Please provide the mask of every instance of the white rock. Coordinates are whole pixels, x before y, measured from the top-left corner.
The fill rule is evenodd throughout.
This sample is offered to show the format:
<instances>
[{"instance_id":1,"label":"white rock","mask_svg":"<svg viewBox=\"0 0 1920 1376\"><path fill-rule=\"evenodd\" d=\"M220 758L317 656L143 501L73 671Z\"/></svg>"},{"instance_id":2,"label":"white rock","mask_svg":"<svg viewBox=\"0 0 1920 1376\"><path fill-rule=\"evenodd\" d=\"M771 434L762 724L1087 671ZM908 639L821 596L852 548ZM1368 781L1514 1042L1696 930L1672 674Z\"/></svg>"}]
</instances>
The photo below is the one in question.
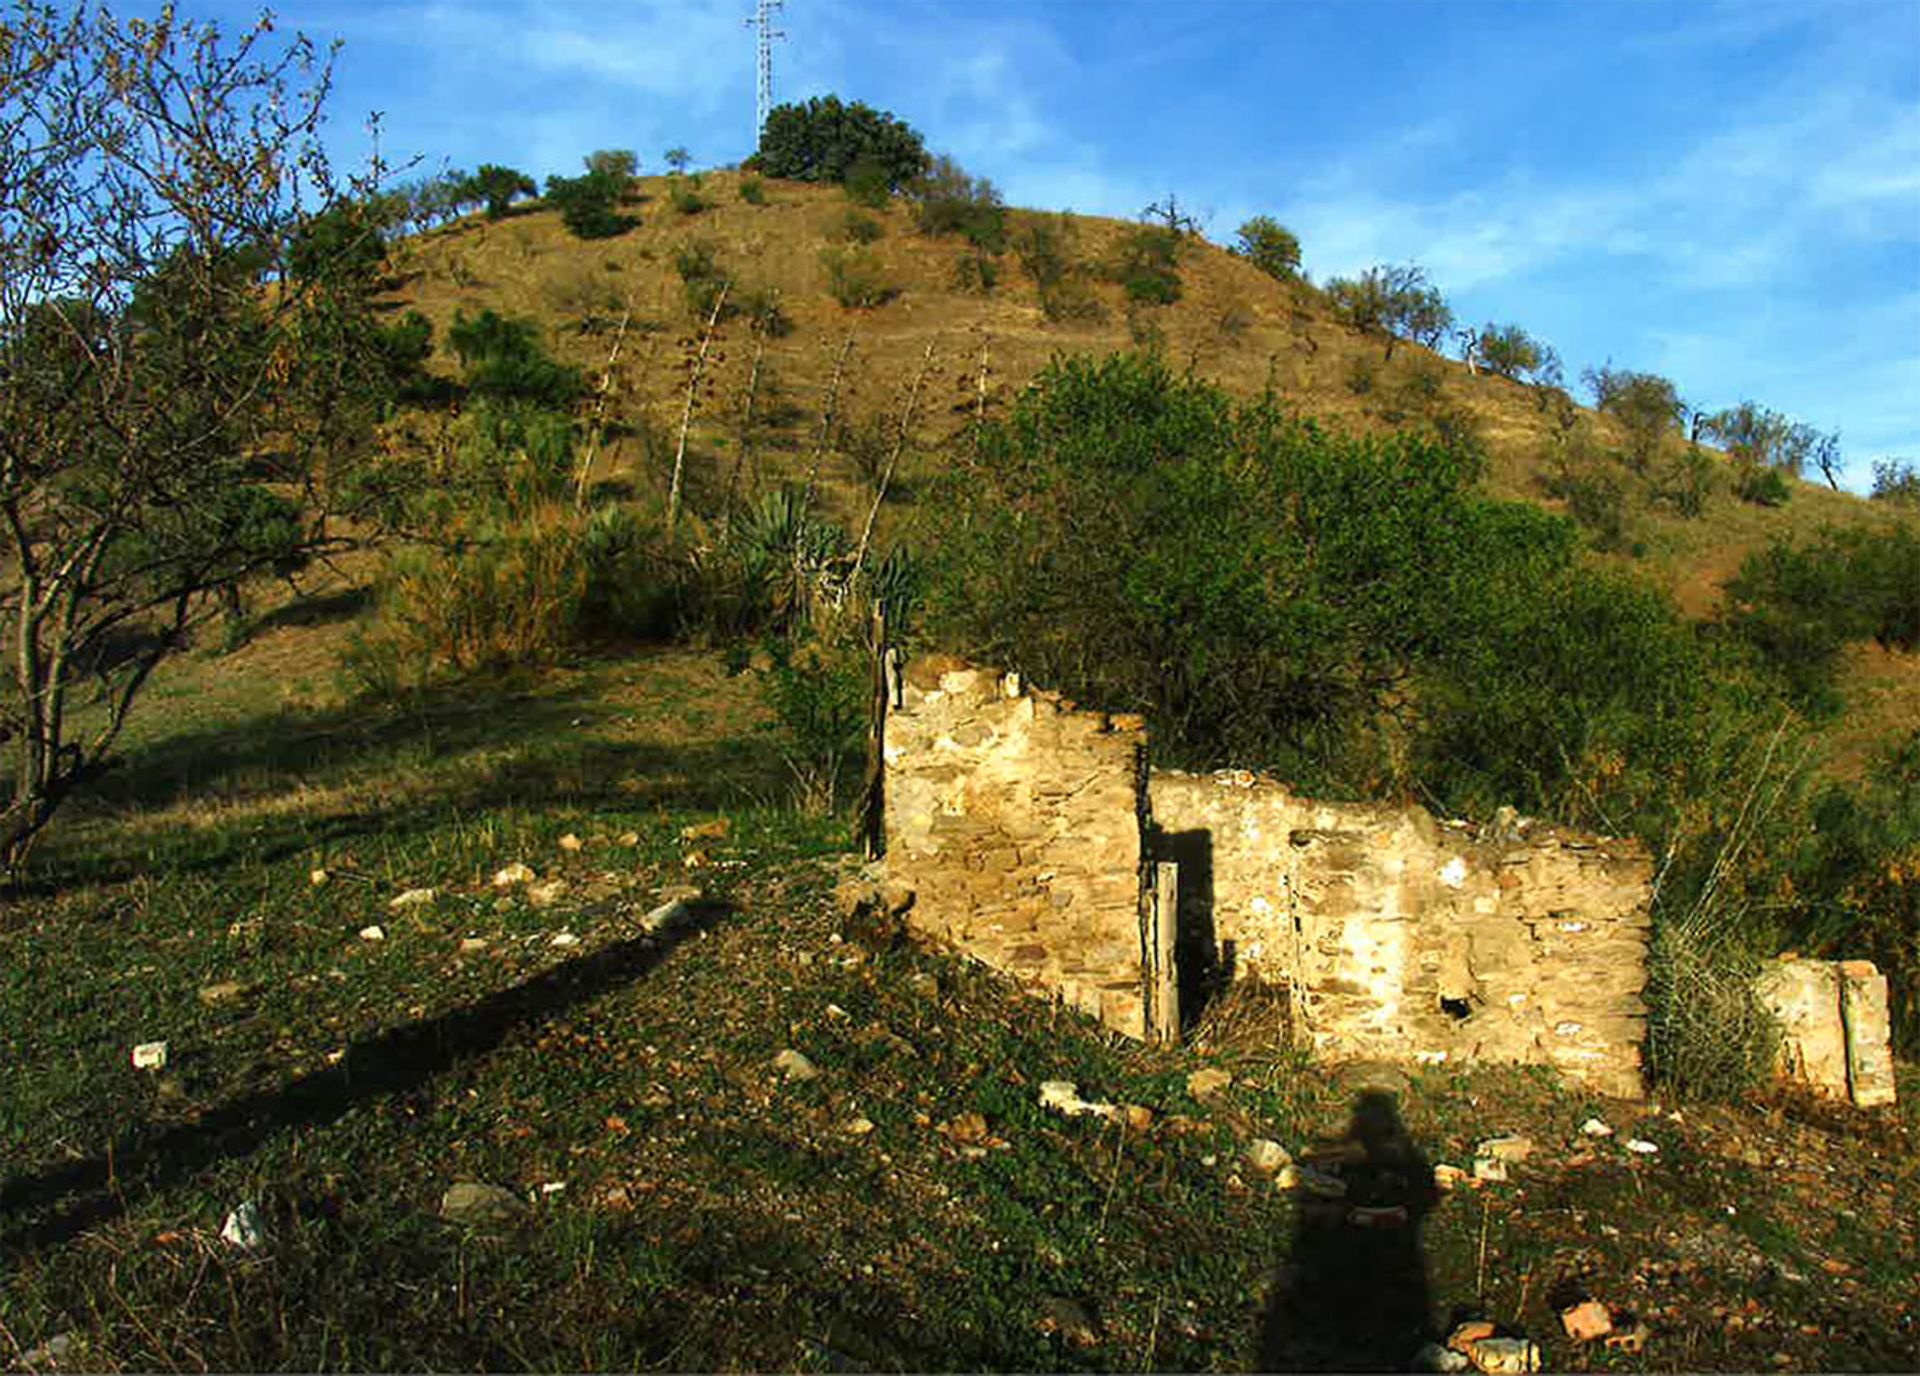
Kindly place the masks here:
<instances>
[{"instance_id":1,"label":"white rock","mask_svg":"<svg viewBox=\"0 0 1920 1376\"><path fill-rule=\"evenodd\" d=\"M1476 1147L1476 1156L1508 1162L1519 1162L1527 1160L1534 1150L1534 1142L1524 1135L1509 1135L1484 1140Z\"/></svg>"},{"instance_id":2,"label":"white rock","mask_svg":"<svg viewBox=\"0 0 1920 1376\"><path fill-rule=\"evenodd\" d=\"M135 1069L146 1070L159 1070L164 1068L168 1061L168 1044L165 1040L134 1045L132 1049L132 1064Z\"/></svg>"},{"instance_id":3,"label":"white rock","mask_svg":"<svg viewBox=\"0 0 1920 1376\"><path fill-rule=\"evenodd\" d=\"M1437 874L1440 882L1450 888L1460 889L1465 883L1468 873L1468 868L1464 857L1455 857L1447 862Z\"/></svg>"},{"instance_id":4,"label":"white rock","mask_svg":"<svg viewBox=\"0 0 1920 1376\"><path fill-rule=\"evenodd\" d=\"M1628 1138L1624 1144L1626 1149L1630 1152L1643 1155L1652 1155L1660 1152L1657 1144L1643 1139L1635 1138Z\"/></svg>"},{"instance_id":5,"label":"white rock","mask_svg":"<svg viewBox=\"0 0 1920 1376\"><path fill-rule=\"evenodd\" d=\"M1074 1081L1052 1080L1041 1083L1039 1094L1039 1104L1069 1116L1093 1115L1112 1119L1124 1112L1112 1103L1084 1100L1079 1096Z\"/></svg>"},{"instance_id":6,"label":"white rock","mask_svg":"<svg viewBox=\"0 0 1920 1376\"><path fill-rule=\"evenodd\" d=\"M1612 1127L1597 1118L1589 1118L1581 1126L1580 1132L1588 1137L1599 1138L1610 1137L1613 1133Z\"/></svg>"},{"instance_id":7,"label":"white rock","mask_svg":"<svg viewBox=\"0 0 1920 1376\"><path fill-rule=\"evenodd\" d=\"M845 1126L845 1131L848 1135L858 1137L866 1136L875 1130L875 1126L872 1121L863 1116L850 1120Z\"/></svg>"},{"instance_id":8,"label":"white rock","mask_svg":"<svg viewBox=\"0 0 1920 1376\"><path fill-rule=\"evenodd\" d=\"M324 886L330 879L329 871L323 868L315 868L310 871L309 878L310 885L314 887Z\"/></svg>"},{"instance_id":9,"label":"white rock","mask_svg":"<svg viewBox=\"0 0 1920 1376\"><path fill-rule=\"evenodd\" d=\"M580 939L578 935L570 931L561 931L553 935L549 941L549 946L565 948L579 945Z\"/></svg>"},{"instance_id":10,"label":"white rock","mask_svg":"<svg viewBox=\"0 0 1920 1376\"><path fill-rule=\"evenodd\" d=\"M537 879L537 874L532 868L523 862L516 861L496 871L492 878L492 884L495 888L504 889L532 883Z\"/></svg>"},{"instance_id":11,"label":"white rock","mask_svg":"<svg viewBox=\"0 0 1920 1376\"><path fill-rule=\"evenodd\" d=\"M552 1196L564 1192L568 1187L567 1181L549 1181L541 1183L540 1192L543 1196Z\"/></svg>"},{"instance_id":12,"label":"white rock","mask_svg":"<svg viewBox=\"0 0 1920 1376\"><path fill-rule=\"evenodd\" d=\"M1416 1372L1439 1373L1457 1373L1467 1371L1472 1364L1467 1355L1431 1342L1420 1349L1413 1359L1412 1368Z\"/></svg>"},{"instance_id":13,"label":"white rock","mask_svg":"<svg viewBox=\"0 0 1920 1376\"><path fill-rule=\"evenodd\" d=\"M793 1048L785 1048L772 1060L773 1068L781 1072L784 1077L790 1080L809 1081L819 1077L820 1071L804 1054Z\"/></svg>"},{"instance_id":14,"label":"white rock","mask_svg":"<svg viewBox=\"0 0 1920 1376\"><path fill-rule=\"evenodd\" d=\"M513 1221L527 1214L527 1205L518 1195L504 1188L485 1183L468 1181L455 1183L444 1193L441 1205L441 1215L454 1222L477 1224L497 1224Z\"/></svg>"},{"instance_id":15,"label":"white rock","mask_svg":"<svg viewBox=\"0 0 1920 1376\"><path fill-rule=\"evenodd\" d=\"M571 853L576 853L582 850L583 843L580 837L572 833L567 833L560 838L558 844L561 850Z\"/></svg>"},{"instance_id":16,"label":"white rock","mask_svg":"<svg viewBox=\"0 0 1920 1376\"><path fill-rule=\"evenodd\" d=\"M389 909L396 911L432 905L437 899L437 890L430 887L421 887L407 890L393 897L389 902Z\"/></svg>"},{"instance_id":17,"label":"white rock","mask_svg":"<svg viewBox=\"0 0 1920 1376\"><path fill-rule=\"evenodd\" d=\"M540 883L530 884L526 889L527 901L535 908L545 908L550 906L563 896L567 889L566 881L559 879L553 879Z\"/></svg>"},{"instance_id":18,"label":"white rock","mask_svg":"<svg viewBox=\"0 0 1920 1376\"><path fill-rule=\"evenodd\" d=\"M1189 1095L1196 1100L1201 1100L1230 1088L1233 1082L1233 1073L1218 1068L1208 1067L1190 1072L1186 1084Z\"/></svg>"},{"instance_id":19,"label":"white rock","mask_svg":"<svg viewBox=\"0 0 1920 1376\"><path fill-rule=\"evenodd\" d=\"M1509 1177L1506 1161L1498 1158L1484 1157L1475 1157L1473 1164L1473 1176L1476 1180L1492 1182L1506 1182Z\"/></svg>"},{"instance_id":20,"label":"white rock","mask_svg":"<svg viewBox=\"0 0 1920 1376\"><path fill-rule=\"evenodd\" d=\"M361 939L371 942L385 941L386 934L383 927L377 924L373 924L360 929L358 934Z\"/></svg>"},{"instance_id":21,"label":"white rock","mask_svg":"<svg viewBox=\"0 0 1920 1376\"><path fill-rule=\"evenodd\" d=\"M490 943L487 938L479 937L468 937L462 939L459 944L459 953L464 954L474 954L488 950Z\"/></svg>"},{"instance_id":22,"label":"white rock","mask_svg":"<svg viewBox=\"0 0 1920 1376\"><path fill-rule=\"evenodd\" d=\"M220 1235L222 1240L230 1245L245 1251L256 1251L265 1245L266 1235L257 1205L252 1201L243 1201L228 1214Z\"/></svg>"},{"instance_id":23,"label":"white rock","mask_svg":"<svg viewBox=\"0 0 1920 1376\"><path fill-rule=\"evenodd\" d=\"M1292 1162L1291 1155L1282 1145L1269 1139L1260 1138L1249 1143L1245 1155L1249 1166L1256 1172L1263 1175L1274 1175Z\"/></svg>"},{"instance_id":24,"label":"white rock","mask_svg":"<svg viewBox=\"0 0 1920 1376\"><path fill-rule=\"evenodd\" d=\"M693 909L685 900L676 898L662 904L646 913L640 920L640 925L644 933L656 934L669 930L681 924L693 915Z\"/></svg>"}]
</instances>

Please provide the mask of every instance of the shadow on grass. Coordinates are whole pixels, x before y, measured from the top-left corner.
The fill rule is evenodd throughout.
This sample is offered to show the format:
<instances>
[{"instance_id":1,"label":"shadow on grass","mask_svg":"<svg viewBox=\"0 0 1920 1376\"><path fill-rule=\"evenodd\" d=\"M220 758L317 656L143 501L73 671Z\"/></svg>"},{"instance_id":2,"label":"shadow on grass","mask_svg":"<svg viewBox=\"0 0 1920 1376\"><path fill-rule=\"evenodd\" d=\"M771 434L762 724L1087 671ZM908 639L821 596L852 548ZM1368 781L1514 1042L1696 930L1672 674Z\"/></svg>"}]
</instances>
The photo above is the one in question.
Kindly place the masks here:
<instances>
[{"instance_id":1,"label":"shadow on grass","mask_svg":"<svg viewBox=\"0 0 1920 1376\"><path fill-rule=\"evenodd\" d=\"M689 907L682 921L658 935L632 938L553 968L521 984L435 1018L406 1024L349 1047L339 1064L272 1089L242 1096L183 1125L129 1137L104 1155L55 1167L0 1183L0 1213L19 1218L0 1235L0 1256L52 1248L127 1211L130 1196L160 1191L226 1160L248 1155L281 1130L327 1125L368 1100L420 1090L433 1078L494 1049L517 1030L540 1023L647 975L680 943L705 930L730 910L722 903Z\"/></svg>"},{"instance_id":2,"label":"shadow on grass","mask_svg":"<svg viewBox=\"0 0 1920 1376\"><path fill-rule=\"evenodd\" d=\"M230 863L240 855L255 863L289 858L323 845L376 835L393 842L446 824L450 816L507 808L565 807L630 813L664 807L716 811L774 801L787 789L787 773L774 742L756 734L677 741L597 734L592 724L610 711L592 679L563 690L533 692L464 684L435 688L401 711L355 703L321 711L268 713L247 720L186 731L143 746L96 779L72 804L71 821L93 823L78 833L57 826L34 879L12 891L14 897L48 896L75 882L116 882L162 867L181 873ZM237 816L234 825L174 829L163 839L116 834L112 821L147 810L200 801L227 807L286 796L299 788L363 785L373 797L329 810L326 803Z\"/></svg>"},{"instance_id":3,"label":"shadow on grass","mask_svg":"<svg viewBox=\"0 0 1920 1376\"><path fill-rule=\"evenodd\" d=\"M1299 1199L1290 1260L1275 1279L1264 1319L1258 1366L1266 1371L1401 1371L1434 1334L1429 1281L1421 1236L1424 1219L1437 1202L1431 1167L1407 1132L1392 1093L1370 1090L1357 1097L1344 1144L1359 1158L1341 1170L1348 1190L1343 1198L1328 1200L1303 1192Z\"/></svg>"}]
</instances>

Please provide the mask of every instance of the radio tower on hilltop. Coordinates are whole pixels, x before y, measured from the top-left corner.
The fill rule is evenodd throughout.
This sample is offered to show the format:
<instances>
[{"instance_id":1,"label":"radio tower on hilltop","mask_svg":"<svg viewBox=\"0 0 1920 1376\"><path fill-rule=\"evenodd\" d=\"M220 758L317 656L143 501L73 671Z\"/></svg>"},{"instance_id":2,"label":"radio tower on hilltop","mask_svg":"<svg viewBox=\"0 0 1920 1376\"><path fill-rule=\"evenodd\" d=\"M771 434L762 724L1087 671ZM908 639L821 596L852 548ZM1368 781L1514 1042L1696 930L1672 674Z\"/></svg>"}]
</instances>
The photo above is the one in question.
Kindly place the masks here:
<instances>
[{"instance_id":1,"label":"radio tower on hilltop","mask_svg":"<svg viewBox=\"0 0 1920 1376\"><path fill-rule=\"evenodd\" d=\"M747 27L757 30L757 78L754 147L757 152L765 124L773 106L773 83L772 46L775 41L786 37L785 32L774 27L775 17L784 7L784 0L757 0L755 14L745 21Z\"/></svg>"}]
</instances>

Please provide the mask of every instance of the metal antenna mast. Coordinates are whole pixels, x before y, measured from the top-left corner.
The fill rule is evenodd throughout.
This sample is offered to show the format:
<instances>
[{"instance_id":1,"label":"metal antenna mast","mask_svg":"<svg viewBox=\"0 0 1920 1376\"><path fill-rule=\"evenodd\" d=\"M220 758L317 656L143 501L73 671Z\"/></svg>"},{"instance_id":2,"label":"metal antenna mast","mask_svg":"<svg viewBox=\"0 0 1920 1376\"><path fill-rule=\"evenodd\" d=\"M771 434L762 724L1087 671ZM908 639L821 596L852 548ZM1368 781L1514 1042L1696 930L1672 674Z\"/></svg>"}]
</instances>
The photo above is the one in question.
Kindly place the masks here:
<instances>
[{"instance_id":1,"label":"metal antenna mast","mask_svg":"<svg viewBox=\"0 0 1920 1376\"><path fill-rule=\"evenodd\" d=\"M787 36L784 31L774 27L776 14L784 8L784 0L757 0L755 14L745 21L747 27L757 30L757 79L754 147L758 150L761 135L773 105L772 43Z\"/></svg>"}]
</instances>

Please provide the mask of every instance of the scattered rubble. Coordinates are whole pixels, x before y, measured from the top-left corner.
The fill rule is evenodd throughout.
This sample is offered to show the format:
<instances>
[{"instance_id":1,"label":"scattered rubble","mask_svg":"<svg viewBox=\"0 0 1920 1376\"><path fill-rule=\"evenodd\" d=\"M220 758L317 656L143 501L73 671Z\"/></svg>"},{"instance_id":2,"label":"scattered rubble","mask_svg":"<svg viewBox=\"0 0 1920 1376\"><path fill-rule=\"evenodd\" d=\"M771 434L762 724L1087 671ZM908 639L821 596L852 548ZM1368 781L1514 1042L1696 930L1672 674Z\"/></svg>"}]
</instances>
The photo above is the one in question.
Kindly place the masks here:
<instances>
[{"instance_id":1,"label":"scattered rubble","mask_svg":"<svg viewBox=\"0 0 1920 1376\"><path fill-rule=\"evenodd\" d=\"M452 1222L476 1225L504 1224L518 1221L528 1214L528 1206L517 1194L501 1187L485 1183L468 1181L455 1183L443 1195L440 1208L441 1216Z\"/></svg>"},{"instance_id":2,"label":"scattered rubble","mask_svg":"<svg viewBox=\"0 0 1920 1376\"><path fill-rule=\"evenodd\" d=\"M1275 1175L1286 1167L1292 1164L1292 1156L1282 1145L1269 1139L1262 1138L1253 1140L1247 1147L1245 1154L1248 1165L1255 1173L1265 1176Z\"/></svg>"},{"instance_id":3,"label":"scattered rubble","mask_svg":"<svg viewBox=\"0 0 1920 1376\"><path fill-rule=\"evenodd\" d=\"M1604 1337L1613 1332L1612 1316L1607 1306L1598 1300L1587 1299L1560 1311L1560 1319L1567 1336L1577 1342L1590 1342Z\"/></svg>"},{"instance_id":4,"label":"scattered rubble","mask_svg":"<svg viewBox=\"0 0 1920 1376\"><path fill-rule=\"evenodd\" d=\"M266 1245L266 1233L258 1206L251 1200L242 1202L227 1214L220 1236L225 1243L244 1251L257 1251Z\"/></svg>"},{"instance_id":5,"label":"scattered rubble","mask_svg":"<svg viewBox=\"0 0 1920 1376\"><path fill-rule=\"evenodd\" d=\"M772 1066L788 1080L805 1082L817 1078L820 1072L813 1062L801 1052L793 1048L785 1048L773 1058Z\"/></svg>"},{"instance_id":6,"label":"scattered rubble","mask_svg":"<svg viewBox=\"0 0 1920 1376\"><path fill-rule=\"evenodd\" d=\"M1203 1100L1226 1090L1233 1084L1234 1077L1231 1072L1209 1067L1191 1072L1187 1078L1186 1085L1189 1095L1196 1100Z\"/></svg>"}]
</instances>

